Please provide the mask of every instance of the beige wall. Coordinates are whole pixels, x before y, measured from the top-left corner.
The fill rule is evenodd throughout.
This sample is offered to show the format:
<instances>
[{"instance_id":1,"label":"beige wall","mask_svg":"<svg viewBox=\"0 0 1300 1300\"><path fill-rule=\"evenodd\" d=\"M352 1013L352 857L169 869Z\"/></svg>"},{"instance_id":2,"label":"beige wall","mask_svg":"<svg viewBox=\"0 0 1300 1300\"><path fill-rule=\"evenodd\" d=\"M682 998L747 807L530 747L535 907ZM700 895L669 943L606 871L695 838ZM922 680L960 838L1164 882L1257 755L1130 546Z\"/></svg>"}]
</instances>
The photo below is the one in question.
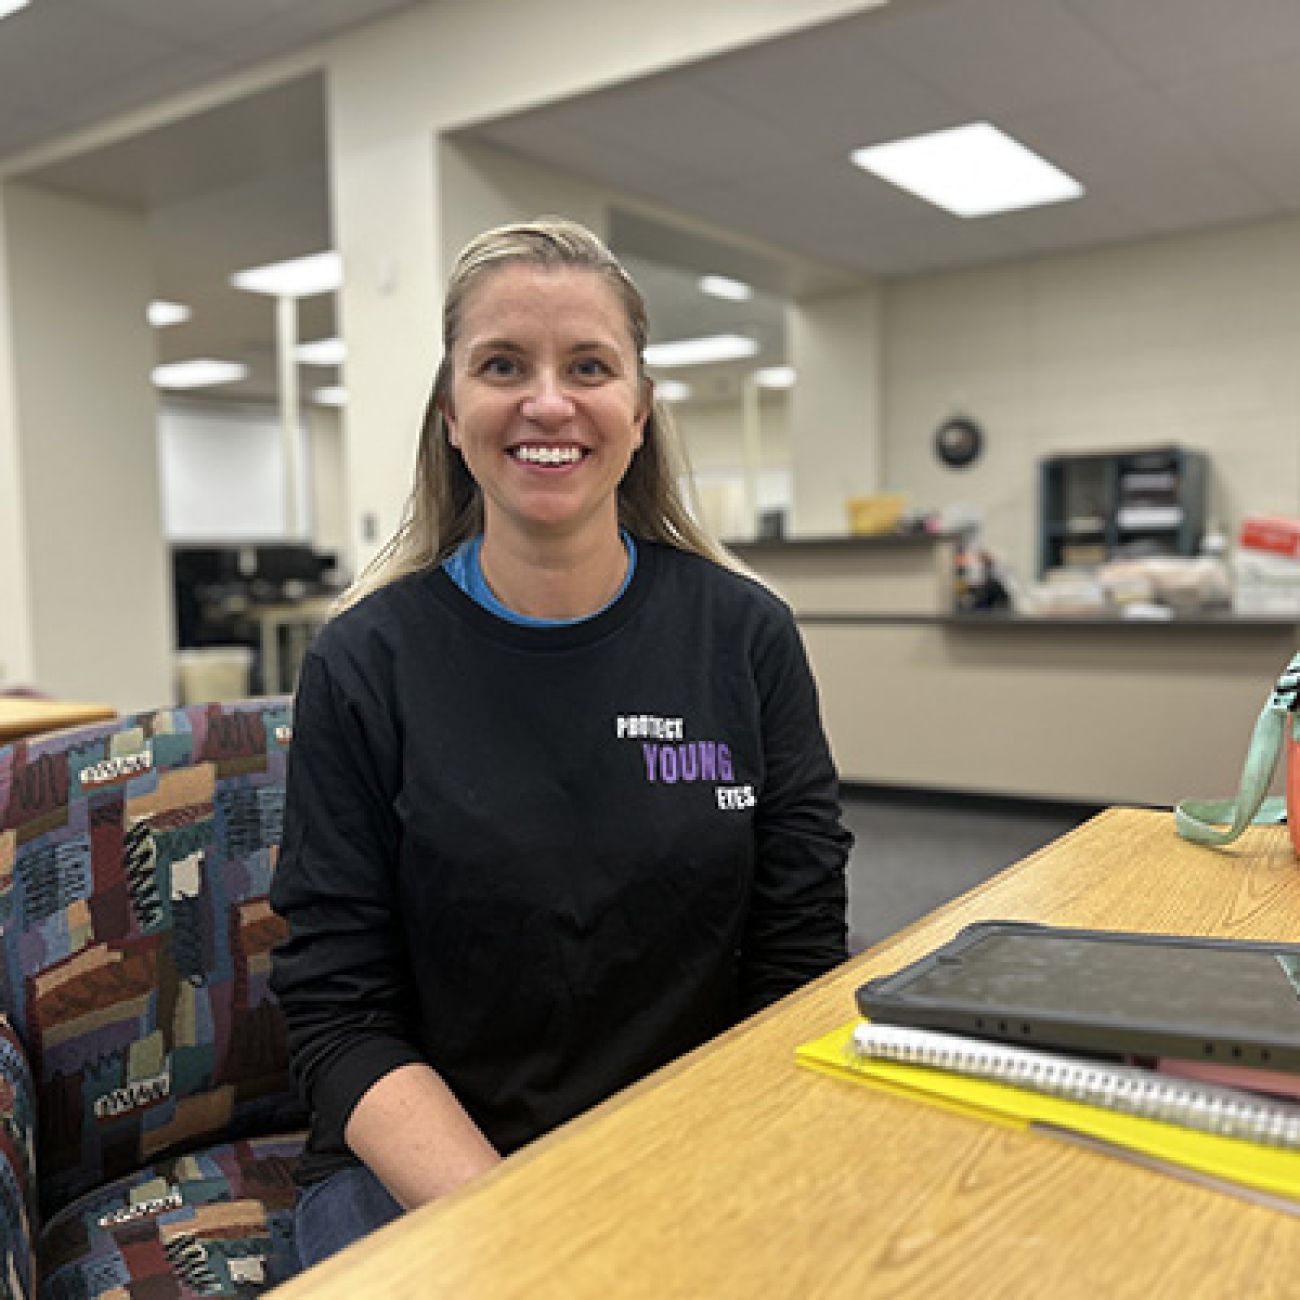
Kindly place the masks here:
<instances>
[{"instance_id":1,"label":"beige wall","mask_svg":"<svg viewBox=\"0 0 1300 1300\"><path fill-rule=\"evenodd\" d=\"M149 379L154 345L144 316L152 284L144 219L11 183L1 190L4 215L3 263L9 296L11 348L7 356L13 423L0 445L18 446L24 534L18 553L25 558L26 605L4 612L25 624L31 647L29 674L42 688L62 696L107 702L123 710L149 707L170 699L171 602L162 539L154 394Z\"/></svg>"},{"instance_id":2,"label":"beige wall","mask_svg":"<svg viewBox=\"0 0 1300 1300\"><path fill-rule=\"evenodd\" d=\"M1211 512L1230 531L1249 510L1300 514L1300 220L1286 220L894 283L884 296L883 483L908 492L918 506L968 500L984 509L988 540L1026 577L1036 572L1036 459L1053 452L1177 442L1206 451L1212 459ZM982 421L988 435L988 452L974 467L960 471L945 469L932 457L931 440L935 425L958 408Z\"/></svg>"},{"instance_id":3,"label":"beige wall","mask_svg":"<svg viewBox=\"0 0 1300 1300\"><path fill-rule=\"evenodd\" d=\"M439 205L442 239L442 265L449 269L465 244L482 231L493 226L546 214L559 214L577 220L604 238L608 233L608 192L581 180L504 151L465 140L444 139L438 142Z\"/></svg>"},{"instance_id":4,"label":"beige wall","mask_svg":"<svg viewBox=\"0 0 1300 1300\"><path fill-rule=\"evenodd\" d=\"M693 468L700 472L728 471L740 474L744 468L744 434L740 397L731 402L694 402L673 406L672 412L683 438ZM759 408L760 466L767 469L788 469L790 465L789 396L786 390L769 390L761 392Z\"/></svg>"},{"instance_id":5,"label":"beige wall","mask_svg":"<svg viewBox=\"0 0 1300 1300\"><path fill-rule=\"evenodd\" d=\"M341 563L347 540L347 487L345 474L342 424L338 409L310 405L304 410L311 489L311 543L319 551L339 553Z\"/></svg>"},{"instance_id":6,"label":"beige wall","mask_svg":"<svg viewBox=\"0 0 1300 1300\"><path fill-rule=\"evenodd\" d=\"M11 329L12 293L7 276L0 271L0 686L28 683L33 679L31 629L28 608L26 509L21 488L22 463L12 361L13 354ZM3 250L6 246L6 204L0 199L0 269L4 266Z\"/></svg>"},{"instance_id":7,"label":"beige wall","mask_svg":"<svg viewBox=\"0 0 1300 1300\"><path fill-rule=\"evenodd\" d=\"M857 291L797 301L788 313L789 360L797 372L797 383L791 391L790 440L795 479L793 533L802 536L838 535L846 532L845 499L877 490L880 477L881 358L884 295L878 285L869 284Z\"/></svg>"}]
</instances>

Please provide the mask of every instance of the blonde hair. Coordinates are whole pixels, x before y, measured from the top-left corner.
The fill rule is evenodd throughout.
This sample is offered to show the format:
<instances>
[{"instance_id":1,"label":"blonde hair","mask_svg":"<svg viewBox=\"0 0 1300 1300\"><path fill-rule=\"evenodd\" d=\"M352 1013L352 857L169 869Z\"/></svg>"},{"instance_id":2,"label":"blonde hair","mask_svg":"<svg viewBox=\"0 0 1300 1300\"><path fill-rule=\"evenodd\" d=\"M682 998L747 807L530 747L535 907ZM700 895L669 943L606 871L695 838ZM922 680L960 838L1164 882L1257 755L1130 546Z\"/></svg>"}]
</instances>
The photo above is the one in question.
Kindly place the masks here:
<instances>
[{"instance_id":1,"label":"blonde hair","mask_svg":"<svg viewBox=\"0 0 1300 1300\"><path fill-rule=\"evenodd\" d=\"M461 253L451 273L443 307L443 352L420 432L413 486L398 529L336 605L341 611L372 592L407 575L438 565L462 544L483 530L482 494L457 451L450 446L443 408L450 395L454 353L467 297L478 283L507 264L520 263L547 268L579 268L603 276L620 297L638 360L639 378L646 379L642 354L648 340L647 314L640 291L608 248L588 229L564 218L547 216L489 230L472 240ZM655 399L643 431L643 440L617 490L619 523L635 538L662 542L743 571L733 556L697 522L686 494L694 494L684 447L665 404Z\"/></svg>"}]
</instances>

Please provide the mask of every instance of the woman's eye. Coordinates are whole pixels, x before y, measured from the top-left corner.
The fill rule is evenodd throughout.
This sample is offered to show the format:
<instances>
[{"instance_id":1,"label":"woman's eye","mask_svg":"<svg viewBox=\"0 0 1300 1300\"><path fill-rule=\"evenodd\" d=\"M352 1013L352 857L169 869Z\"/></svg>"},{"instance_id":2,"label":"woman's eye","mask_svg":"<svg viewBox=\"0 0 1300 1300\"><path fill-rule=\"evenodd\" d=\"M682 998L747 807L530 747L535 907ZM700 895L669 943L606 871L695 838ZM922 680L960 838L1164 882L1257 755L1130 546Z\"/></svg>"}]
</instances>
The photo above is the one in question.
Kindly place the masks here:
<instances>
[{"instance_id":1,"label":"woman's eye","mask_svg":"<svg viewBox=\"0 0 1300 1300\"><path fill-rule=\"evenodd\" d=\"M485 376L495 378L508 378L518 374L519 364L515 358L503 354L488 357L480 364L479 373Z\"/></svg>"},{"instance_id":2,"label":"woman's eye","mask_svg":"<svg viewBox=\"0 0 1300 1300\"><path fill-rule=\"evenodd\" d=\"M610 367L601 359L597 357L585 357L577 360L574 364L574 372L582 379L595 379L607 377L611 372Z\"/></svg>"}]
</instances>

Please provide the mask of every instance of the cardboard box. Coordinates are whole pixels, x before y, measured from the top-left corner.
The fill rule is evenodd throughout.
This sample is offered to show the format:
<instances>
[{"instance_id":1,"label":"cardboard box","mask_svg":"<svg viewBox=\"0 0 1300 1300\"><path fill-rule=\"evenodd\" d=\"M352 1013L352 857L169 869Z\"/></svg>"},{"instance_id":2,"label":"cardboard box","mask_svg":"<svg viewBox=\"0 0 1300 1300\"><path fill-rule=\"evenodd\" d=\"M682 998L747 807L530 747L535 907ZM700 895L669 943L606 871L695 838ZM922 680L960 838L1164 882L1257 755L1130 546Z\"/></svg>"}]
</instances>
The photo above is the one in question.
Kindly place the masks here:
<instances>
[{"instance_id":1,"label":"cardboard box","mask_svg":"<svg viewBox=\"0 0 1300 1300\"><path fill-rule=\"evenodd\" d=\"M1300 618L1300 559L1261 549L1239 549L1233 558L1234 594L1234 609L1238 614L1262 617Z\"/></svg>"}]
</instances>

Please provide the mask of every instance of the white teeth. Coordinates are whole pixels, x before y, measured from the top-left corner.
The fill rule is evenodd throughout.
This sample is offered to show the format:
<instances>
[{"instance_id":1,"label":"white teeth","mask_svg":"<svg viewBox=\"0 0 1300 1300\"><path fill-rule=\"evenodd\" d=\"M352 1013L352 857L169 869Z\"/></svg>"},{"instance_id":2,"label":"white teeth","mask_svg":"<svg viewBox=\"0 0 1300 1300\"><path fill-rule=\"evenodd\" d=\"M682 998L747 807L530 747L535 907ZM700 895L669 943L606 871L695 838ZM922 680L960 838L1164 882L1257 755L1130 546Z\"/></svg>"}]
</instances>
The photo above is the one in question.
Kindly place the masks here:
<instances>
[{"instance_id":1,"label":"white teeth","mask_svg":"<svg viewBox=\"0 0 1300 1300\"><path fill-rule=\"evenodd\" d=\"M575 463L583 457L582 449L578 447L554 447L522 446L513 449L511 454L516 458L527 463L546 465L558 465Z\"/></svg>"}]
</instances>

